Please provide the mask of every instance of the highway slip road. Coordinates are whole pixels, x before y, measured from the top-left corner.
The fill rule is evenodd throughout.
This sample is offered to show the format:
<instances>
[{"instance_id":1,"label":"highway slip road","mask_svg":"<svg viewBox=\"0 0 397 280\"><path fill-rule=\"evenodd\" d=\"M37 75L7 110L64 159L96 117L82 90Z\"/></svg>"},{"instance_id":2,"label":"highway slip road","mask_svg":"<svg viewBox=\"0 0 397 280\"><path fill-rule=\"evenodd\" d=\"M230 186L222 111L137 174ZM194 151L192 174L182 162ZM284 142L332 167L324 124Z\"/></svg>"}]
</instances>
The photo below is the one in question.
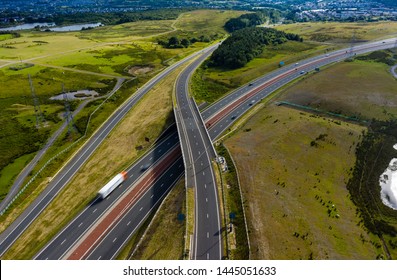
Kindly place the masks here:
<instances>
[{"instance_id":1,"label":"highway slip road","mask_svg":"<svg viewBox=\"0 0 397 280\"><path fill-rule=\"evenodd\" d=\"M185 168L186 187L193 187L195 195L195 222L191 254L191 259L205 260L216 259L218 260L222 258L221 226L219 211L218 195L215 177L211 160L216 157L216 152L214 148L194 99L189 97L189 84L190 78L195 69L206 59L206 56L202 56L187 67L178 77L175 88L176 102L174 110Z\"/></svg>"}]
</instances>

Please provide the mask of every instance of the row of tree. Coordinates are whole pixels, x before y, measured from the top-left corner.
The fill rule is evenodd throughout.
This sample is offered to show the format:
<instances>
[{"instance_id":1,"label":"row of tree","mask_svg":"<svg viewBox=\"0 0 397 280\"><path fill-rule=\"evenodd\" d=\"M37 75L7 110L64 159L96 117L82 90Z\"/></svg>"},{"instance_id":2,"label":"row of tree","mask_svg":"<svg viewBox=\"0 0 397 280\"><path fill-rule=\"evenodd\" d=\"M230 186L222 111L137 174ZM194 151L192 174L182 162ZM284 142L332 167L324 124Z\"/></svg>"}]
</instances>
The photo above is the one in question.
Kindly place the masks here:
<instances>
[{"instance_id":1,"label":"row of tree","mask_svg":"<svg viewBox=\"0 0 397 280\"><path fill-rule=\"evenodd\" d=\"M263 14L259 13L252 13L248 14L244 14L237 18L233 18L229 20L225 23L224 27L227 31L231 33L237 30L243 29L244 28L251 27L263 24L264 22L264 18Z\"/></svg>"},{"instance_id":2,"label":"row of tree","mask_svg":"<svg viewBox=\"0 0 397 280\"><path fill-rule=\"evenodd\" d=\"M171 36L168 40L160 39L156 42L160 45L166 48L186 48L193 44L197 42L210 42L213 40L217 39L217 35L210 37L202 35L203 36L198 37L188 38L183 38L181 39L176 36Z\"/></svg>"},{"instance_id":3,"label":"row of tree","mask_svg":"<svg viewBox=\"0 0 397 280\"><path fill-rule=\"evenodd\" d=\"M281 44L289 40L302 41L302 39L299 35L287 33L270 28L249 27L233 32L231 36L224 41L220 47L216 50L214 52L210 58L208 66L213 66L233 69L243 67L251 60L263 52L264 46Z\"/></svg>"}]
</instances>

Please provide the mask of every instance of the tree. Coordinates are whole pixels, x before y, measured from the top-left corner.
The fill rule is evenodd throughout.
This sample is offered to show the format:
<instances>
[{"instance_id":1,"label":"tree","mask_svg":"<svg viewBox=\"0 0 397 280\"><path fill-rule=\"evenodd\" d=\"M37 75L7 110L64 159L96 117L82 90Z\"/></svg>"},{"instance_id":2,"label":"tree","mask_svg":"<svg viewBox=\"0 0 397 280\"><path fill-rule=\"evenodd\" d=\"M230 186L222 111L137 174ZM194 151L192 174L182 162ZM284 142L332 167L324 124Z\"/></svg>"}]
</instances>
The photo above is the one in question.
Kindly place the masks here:
<instances>
[{"instance_id":1,"label":"tree","mask_svg":"<svg viewBox=\"0 0 397 280\"><path fill-rule=\"evenodd\" d=\"M187 39L186 38L182 39L180 44L186 48L189 47L190 43L191 42Z\"/></svg>"},{"instance_id":2,"label":"tree","mask_svg":"<svg viewBox=\"0 0 397 280\"><path fill-rule=\"evenodd\" d=\"M180 45L180 42L178 38L174 36L169 38L168 46L171 47L176 47Z\"/></svg>"}]
</instances>

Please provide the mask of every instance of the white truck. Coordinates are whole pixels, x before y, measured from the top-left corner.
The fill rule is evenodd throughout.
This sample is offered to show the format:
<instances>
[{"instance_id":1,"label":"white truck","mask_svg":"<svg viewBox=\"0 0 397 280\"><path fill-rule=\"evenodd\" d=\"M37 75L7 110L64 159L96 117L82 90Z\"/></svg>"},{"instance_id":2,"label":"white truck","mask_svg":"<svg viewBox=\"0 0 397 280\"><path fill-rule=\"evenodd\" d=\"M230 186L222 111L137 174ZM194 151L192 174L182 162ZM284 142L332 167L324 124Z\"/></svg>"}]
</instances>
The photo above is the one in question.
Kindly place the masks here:
<instances>
[{"instance_id":1,"label":"white truck","mask_svg":"<svg viewBox=\"0 0 397 280\"><path fill-rule=\"evenodd\" d=\"M104 199L117 187L123 182L127 179L127 172L124 171L118 174L103 187L99 190L98 195L103 199Z\"/></svg>"}]
</instances>

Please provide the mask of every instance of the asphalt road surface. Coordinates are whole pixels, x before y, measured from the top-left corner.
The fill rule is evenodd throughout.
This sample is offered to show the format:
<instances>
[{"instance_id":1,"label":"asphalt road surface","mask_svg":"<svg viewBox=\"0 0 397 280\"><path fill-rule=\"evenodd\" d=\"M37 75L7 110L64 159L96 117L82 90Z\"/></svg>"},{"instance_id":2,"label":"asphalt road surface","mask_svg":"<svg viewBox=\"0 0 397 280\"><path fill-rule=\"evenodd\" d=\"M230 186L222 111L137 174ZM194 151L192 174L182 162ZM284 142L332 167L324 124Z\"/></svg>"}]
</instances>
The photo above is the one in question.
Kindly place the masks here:
<instances>
[{"instance_id":1,"label":"asphalt road surface","mask_svg":"<svg viewBox=\"0 0 397 280\"><path fill-rule=\"evenodd\" d=\"M194 187L195 197L195 224L193 237L191 258L200 260L221 259L223 254L222 250L221 233L221 226L219 210L218 196L216 182L211 160L216 157L216 153L194 100L189 97L189 84L190 78L195 69L206 59L206 56L202 56L187 67L180 75L177 80L175 90L177 106L174 108L185 168L186 187Z\"/></svg>"}]
</instances>

